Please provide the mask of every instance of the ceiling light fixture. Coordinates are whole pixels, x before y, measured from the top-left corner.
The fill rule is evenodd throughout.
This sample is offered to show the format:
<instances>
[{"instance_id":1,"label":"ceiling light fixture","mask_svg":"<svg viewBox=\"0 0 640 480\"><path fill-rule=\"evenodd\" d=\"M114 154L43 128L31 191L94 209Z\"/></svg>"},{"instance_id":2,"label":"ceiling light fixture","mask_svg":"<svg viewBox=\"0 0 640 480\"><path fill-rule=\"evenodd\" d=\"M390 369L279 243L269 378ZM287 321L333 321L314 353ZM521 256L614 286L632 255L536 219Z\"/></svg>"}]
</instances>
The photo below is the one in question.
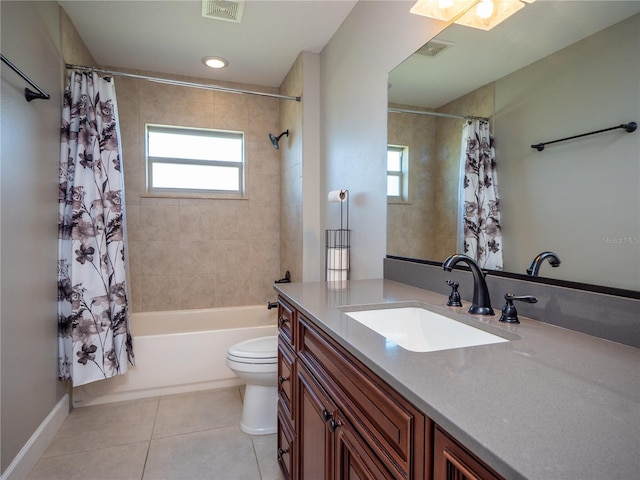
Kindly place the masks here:
<instances>
[{"instance_id":1,"label":"ceiling light fixture","mask_svg":"<svg viewBox=\"0 0 640 480\"><path fill-rule=\"evenodd\" d=\"M409 12L436 19L485 30L491 29L524 7L524 3L532 3L536 0L418 0Z\"/></svg>"},{"instance_id":2,"label":"ceiling light fixture","mask_svg":"<svg viewBox=\"0 0 640 480\"><path fill-rule=\"evenodd\" d=\"M476 12L477 16L483 19L488 19L493 13L494 9L494 5L492 0L481 0L476 7Z\"/></svg>"},{"instance_id":3,"label":"ceiling light fixture","mask_svg":"<svg viewBox=\"0 0 640 480\"><path fill-rule=\"evenodd\" d=\"M202 63L211 68L218 69L224 68L229 65L227 60L221 57L212 56L202 58Z\"/></svg>"},{"instance_id":4,"label":"ceiling light fixture","mask_svg":"<svg viewBox=\"0 0 640 480\"><path fill-rule=\"evenodd\" d=\"M410 10L411 13L449 22L453 20L469 9L480 0L418 0L414 6Z\"/></svg>"}]
</instances>

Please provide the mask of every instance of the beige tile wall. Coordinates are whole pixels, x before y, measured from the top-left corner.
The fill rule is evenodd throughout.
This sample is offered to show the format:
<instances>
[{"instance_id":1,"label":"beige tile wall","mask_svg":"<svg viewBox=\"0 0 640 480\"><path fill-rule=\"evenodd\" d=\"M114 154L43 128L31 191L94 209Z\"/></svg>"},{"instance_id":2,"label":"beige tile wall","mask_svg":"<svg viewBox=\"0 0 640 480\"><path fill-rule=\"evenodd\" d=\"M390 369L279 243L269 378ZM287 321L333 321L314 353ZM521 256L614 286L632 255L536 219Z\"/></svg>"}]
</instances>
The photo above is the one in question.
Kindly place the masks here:
<instances>
[{"instance_id":1,"label":"beige tile wall","mask_svg":"<svg viewBox=\"0 0 640 480\"><path fill-rule=\"evenodd\" d=\"M273 281L280 277L280 172L279 153L270 144L268 133L278 131L279 99L173 86L124 77L115 77L120 118L129 242L132 306L133 312L260 304L274 299ZM145 123L237 130L245 132L246 199L157 198L146 195L145 138ZM238 88L256 90L255 86L223 84ZM197 83L208 83L201 79L180 78Z\"/></svg>"},{"instance_id":2,"label":"beige tile wall","mask_svg":"<svg viewBox=\"0 0 640 480\"><path fill-rule=\"evenodd\" d=\"M456 252L457 218L461 135L463 120L421 115L390 113L388 117L388 144L409 146L410 156L410 196L408 204L388 204L387 223L387 254L439 261ZM438 109L442 113L482 116L492 118L494 110L494 84L491 83L467 94ZM416 107L393 105L393 107L419 111Z\"/></svg>"},{"instance_id":3,"label":"beige tile wall","mask_svg":"<svg viewBox=\"0 0 640 480\"><path fill-rule=\"evenodd\" d=\"M280 131L288 129L290 133L289 137L282 137L281 142L286 148L282 148L281 229L281 238L280 251L282 270L290 270L292 281L302 281L303 252L302 191L302 107L301 102L287 101L282 101L280 113ZM286 95L297 96L302 96L302 55L300 55L290 70L281 86L281 92Z\"/></svg>"},{"instance_id":4,"label":"beige tile wall","mask_svg":"<svg viewBox=\"0 0 640 480\"><path fill-rule=\"evenodd\" d=\"M435 245L435 233L433 227L436 221L432 207L434 200L434 183L436 166L435 153L435 127L436 117L431 116L400 113L389 113L388 118L388 144L408 147L409 155L409 201L389 203L387 213L387 254L413 258L430 259L434 257ZM394 107L415 110L406 106L394 105Z\"/></svg>"}]
</instances>

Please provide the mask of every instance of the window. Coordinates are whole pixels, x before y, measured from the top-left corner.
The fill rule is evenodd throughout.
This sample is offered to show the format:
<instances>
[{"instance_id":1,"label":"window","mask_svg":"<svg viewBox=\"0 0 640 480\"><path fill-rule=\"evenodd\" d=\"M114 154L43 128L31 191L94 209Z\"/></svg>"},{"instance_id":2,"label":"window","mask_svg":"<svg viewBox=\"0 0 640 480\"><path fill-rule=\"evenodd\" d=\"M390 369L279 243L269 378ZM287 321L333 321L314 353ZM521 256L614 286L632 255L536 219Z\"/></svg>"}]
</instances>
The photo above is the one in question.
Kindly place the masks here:
<instances>
[{"instance_id":1,"label":"window","mask_svg":"<svg viewBox=\"0 0 640 480\"><path fill-rule=\"evenodd\" d=\"M408 159L408 147L389 145L387 153L387 195L389 200L408 201L408 173L407 169Z\"/></svg>"},{"instance_id":2,"label":"window","mask_svg":"<svg viewBox=\"0 0 640 480\"><path fill-rule=\"evenodd\" d=\"M174 194L180 193L193 194L233 194L242 195L244 191L244 136L242 132L237 132L154 125L147 124L146 128L147 140L147 184L149 193Z\"/></svg>"}]
</instances>

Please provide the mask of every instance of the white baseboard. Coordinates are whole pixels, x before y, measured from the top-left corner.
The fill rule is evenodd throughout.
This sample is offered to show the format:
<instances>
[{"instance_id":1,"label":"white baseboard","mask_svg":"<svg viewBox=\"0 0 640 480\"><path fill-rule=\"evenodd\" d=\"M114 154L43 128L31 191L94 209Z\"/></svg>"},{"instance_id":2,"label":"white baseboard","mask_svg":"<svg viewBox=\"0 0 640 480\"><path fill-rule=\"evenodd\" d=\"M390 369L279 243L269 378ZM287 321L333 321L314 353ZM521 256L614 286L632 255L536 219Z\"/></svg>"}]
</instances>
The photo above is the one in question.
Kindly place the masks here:
<instances>
[{"instance_id":1,"label":"white baseboard","mask_svg":"<svg viewBox=\"0 0 640 480\"><path fill-rule=\"evenodd\" d=\"M48 446L53 439L69 413L69 395L65 394L56 405L36 430L13 460L9 466L1 476L0 480L22 480L26 479L33 468Z\"/></svg>"},{"instance_id":2,"label":"white baseboard","mask_svg":"<svg viewBox=\"0 0 640 480\"><path fill-rule=\"evenodd\" d=\"M79 387L75 387L73 391L73 408L78 408L125 401L154 397L186 393L239 386L244 384L243 380L237 378L217 380L188 384L175 385L151 388L123 391L108 392L95 396L87 395L85 391L76 396Z\"/></svg>"}]
</instances>

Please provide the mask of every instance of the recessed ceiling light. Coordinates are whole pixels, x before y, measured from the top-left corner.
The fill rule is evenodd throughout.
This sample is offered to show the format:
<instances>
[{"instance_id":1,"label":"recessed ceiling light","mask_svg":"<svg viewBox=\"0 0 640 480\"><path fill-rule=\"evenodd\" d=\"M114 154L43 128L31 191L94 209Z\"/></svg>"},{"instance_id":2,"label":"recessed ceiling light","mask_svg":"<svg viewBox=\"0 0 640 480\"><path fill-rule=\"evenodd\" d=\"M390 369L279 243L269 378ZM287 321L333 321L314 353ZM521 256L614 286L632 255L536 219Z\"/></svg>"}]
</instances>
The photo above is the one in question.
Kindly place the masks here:
<instances>
[{"instance_id":1,"label":"recessed ceiling light","mask_svg":"<svg viewBox=\"0 0 640 480\"><path fill-rule=\"evenodd\" d=\"M202 63L211 68L218 69L226 67L228 65L228 61L225 59L221 57L211 56L207 57L202 58Z\"/></svg>"}]
</instances>

